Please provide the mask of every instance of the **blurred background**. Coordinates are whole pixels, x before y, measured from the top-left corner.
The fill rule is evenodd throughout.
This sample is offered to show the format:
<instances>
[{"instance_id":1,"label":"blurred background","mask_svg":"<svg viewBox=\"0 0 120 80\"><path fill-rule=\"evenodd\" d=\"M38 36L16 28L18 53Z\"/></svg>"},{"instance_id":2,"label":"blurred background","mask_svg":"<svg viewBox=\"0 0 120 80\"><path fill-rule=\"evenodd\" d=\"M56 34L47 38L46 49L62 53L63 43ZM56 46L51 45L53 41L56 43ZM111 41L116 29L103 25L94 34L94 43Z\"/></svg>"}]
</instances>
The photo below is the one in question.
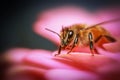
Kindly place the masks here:
<instances>
[{"instance_id":1,"label":"blurred background","mask_svg":"<svg viewBox=\"0 0 120 80\"><path fill-rule=\"evenodd\" d=\"M0 1L1 5L1 10L0 8L2 14L0 15L1 17L0 35L0 53L1 53L6 50L10 48L19 47L29 48L36 49L43 49L54 50L58 48L53 44L53 43L46 39L36 34L32 29L34 23L36 20L38 12L39 13L46 9L48 9L54 7L65 5L70 5L81 6L87 9L92 11L109 6L120 5L120 1L118 0L22 0L5 0L1 2ZM47 46L48 44L52 46L51 47Z\"/></svg>"}]
</instances>

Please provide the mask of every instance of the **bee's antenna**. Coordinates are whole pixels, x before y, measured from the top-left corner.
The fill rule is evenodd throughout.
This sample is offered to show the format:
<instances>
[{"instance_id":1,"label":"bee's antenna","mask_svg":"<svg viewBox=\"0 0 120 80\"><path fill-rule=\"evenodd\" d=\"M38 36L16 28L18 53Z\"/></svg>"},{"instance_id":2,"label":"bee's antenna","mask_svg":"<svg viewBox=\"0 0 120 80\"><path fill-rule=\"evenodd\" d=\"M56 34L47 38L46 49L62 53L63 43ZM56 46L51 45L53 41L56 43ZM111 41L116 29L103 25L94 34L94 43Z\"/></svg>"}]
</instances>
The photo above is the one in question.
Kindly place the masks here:
<instances>
[{"instance_id":1,"label":"bee's antenna","mask_svg":"<svg viewBox=\"0 0 120 80\"><path fill-rule=\"evenodd\" d=\"M47 30L58 35L60 38L60 35L56 32L47 28L44 28Z\"/></svg>"},{"instance_id":2,"label":"bee's antenna","mask_svg":"<svg viewBox=\"0 0 120 80\"><path fill-rule=\"evenodd\" d=\"M94 26L107 24L113 22L115 22L120 21L120 18L115 19L111 20L110 20L99 23L94 25Z\"/></svg>"},{"instance_id":3,"label":"bee's antenna","mask_svg":"<svg viewBox=\"0 0 120 80\"><path fill-rule=\"evenodd\" d=\"M64 29L62 25L62 28L63 36L64 38Z\"/></svg>"}]
</instances>

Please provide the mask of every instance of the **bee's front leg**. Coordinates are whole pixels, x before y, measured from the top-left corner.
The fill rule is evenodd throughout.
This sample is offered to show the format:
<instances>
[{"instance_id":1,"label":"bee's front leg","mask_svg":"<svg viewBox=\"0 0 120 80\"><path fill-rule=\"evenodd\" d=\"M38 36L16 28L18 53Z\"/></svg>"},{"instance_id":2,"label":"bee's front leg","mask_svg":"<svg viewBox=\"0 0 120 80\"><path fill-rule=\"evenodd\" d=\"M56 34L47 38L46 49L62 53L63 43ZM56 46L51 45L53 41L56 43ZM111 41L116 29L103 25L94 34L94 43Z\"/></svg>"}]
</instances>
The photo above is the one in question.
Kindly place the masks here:
<instances>
[{"instance_id":1,"label":"bee's front leg","mask_svg":"<svg viewBox=\"0 0 120 80\"><path fill-rule=\"evenodd\" d=\"M67 53L68 55L71 51L72 53L72 51L74 47L74 43L72 47Z\"/></svg>"},{"instance_id":2,"label":"bee's front leg","mask_svg":"<svg viewBox=\"0 0 120 80\"><path fill-rule=\"evenodd\" d=\"M67 52L68 55L71 51L72 53L72 51L77 43L78 43L78 35L76 35L74 39L74 41L72 47L69 52Z\"/></svg>"},{"instance_id":3,"label":"bee's front leg","mask_svg":"<svg viewBox=\"0 0 120 80\"><path fill-rule=\"evenodd\" d=\"M57 53L53 56L56 56L60 54L61 52L61 46L59 46L58 53Z\"/></svg>"}]
</instances>

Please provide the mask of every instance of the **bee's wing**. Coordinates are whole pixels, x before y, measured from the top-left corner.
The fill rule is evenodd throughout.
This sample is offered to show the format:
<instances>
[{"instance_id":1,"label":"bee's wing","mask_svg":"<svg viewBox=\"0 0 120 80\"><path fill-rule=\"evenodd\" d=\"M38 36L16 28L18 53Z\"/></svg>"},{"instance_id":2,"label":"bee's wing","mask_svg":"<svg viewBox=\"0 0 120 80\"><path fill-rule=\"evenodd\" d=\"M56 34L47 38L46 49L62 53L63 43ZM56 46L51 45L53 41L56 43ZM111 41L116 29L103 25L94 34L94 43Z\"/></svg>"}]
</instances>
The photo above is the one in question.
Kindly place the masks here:
<instances>
[{"instance_id":1,"label":"bee's wing","mask_svg":"<svg viewBox=\"0 0 120 80\"><path fill-rule=\"evenodd\" d=\"M114 19L106 21L96 24L95 24L91 26L86 28L87 29L92 28L90 27L95 27L95 26L107 24L120 21L120 18L115 18L117 19Z\"/></svg>"}]
</instances>

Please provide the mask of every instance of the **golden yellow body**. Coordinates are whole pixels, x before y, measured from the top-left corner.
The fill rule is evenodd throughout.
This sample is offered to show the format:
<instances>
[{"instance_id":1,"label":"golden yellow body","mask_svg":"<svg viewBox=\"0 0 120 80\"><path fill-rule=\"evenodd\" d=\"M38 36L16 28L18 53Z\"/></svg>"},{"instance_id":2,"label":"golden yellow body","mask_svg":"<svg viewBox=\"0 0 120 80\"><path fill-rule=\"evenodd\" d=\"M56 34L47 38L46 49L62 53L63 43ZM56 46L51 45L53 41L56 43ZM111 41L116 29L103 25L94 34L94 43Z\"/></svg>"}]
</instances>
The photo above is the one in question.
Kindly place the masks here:
<instances>
[{"instance_id":1,"label":"golden yellow body","mask_svg":"<svg viewBox=\"0 0 120 80\"><path fill-rule=\"evenodd\" d=\"M49 29L47 29L47 30L52 32L58 35L60 38L61 43L58 51L58 54L55 55L61 54L60 53L62 49L66 49L70 50L67 52L69 53L76 47L85 47L89 46L90 48L90 50L93 56L95 53L99 53L98 52L96 48L96 46L104 49L103 44L108 43L114 42L116 41L115 38L113 38L109 32L102 27L100 25L112 22L119 21L120 21L120 19L113 19L115 20L106 21L99 23L89 27L90 26L87 26L83 24L75 24L70 26L62 27L62 29L59 35L58 33L57 33Z\"/></svg>"},{"instance_id":2,"label":"golden yellow body","mask_svg":"<svg viewBox=\"0 0 120 80\"><path fill-rule=\"evenodd\" d=\"M110 34L108 31L101 27L100 26L88 27L82 24L73 24L75 25L68 26L62 29L60 34L61 38L61 48L63 49L67 49L71 50L67 53L70 53L73 49L73 48L78 46L79 47L85 47L90 46L90 51L91 49L92 54L97 53L98 53L95 47L96 46L103 48L102 44L103 45L105 43L113 42L116 41Z\"/></svg>"}]
</instances>

